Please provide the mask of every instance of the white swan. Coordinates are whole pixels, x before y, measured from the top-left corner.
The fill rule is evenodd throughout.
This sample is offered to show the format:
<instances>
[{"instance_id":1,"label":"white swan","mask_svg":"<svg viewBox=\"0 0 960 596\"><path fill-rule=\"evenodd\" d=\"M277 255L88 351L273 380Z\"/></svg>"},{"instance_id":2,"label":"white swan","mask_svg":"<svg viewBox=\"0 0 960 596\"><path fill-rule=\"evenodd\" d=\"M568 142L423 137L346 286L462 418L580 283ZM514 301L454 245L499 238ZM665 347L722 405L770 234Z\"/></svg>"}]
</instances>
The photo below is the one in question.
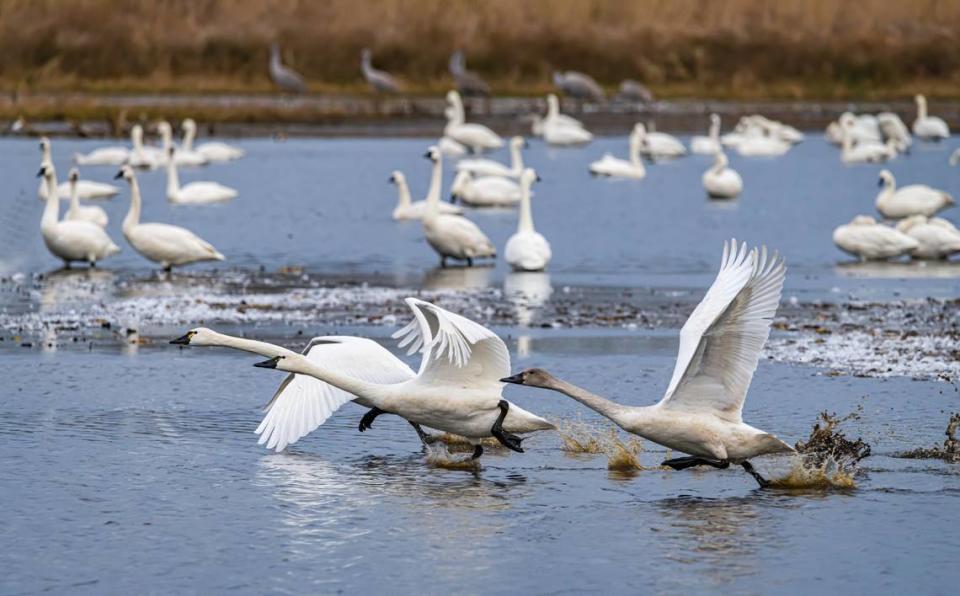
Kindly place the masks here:
<instances>
[{"instance_id":1,"label":"white swan","mask_svg":"<svg viewBox=\"0 0 960 596\"><path fill-rule=\"evenodd\" d=\"M75 163L79 165L107 165L114 166L123 164L127 161L130 151L126 147L120 146L111 146L99 148L85 154L75 153L73 157Z\"/></svg>"},{"instance_id":2,"label":"white swan","mask_svg":"<svg viewBox=\"0 0 960 596\"><path fill-rule=\"evenodd\" d=\"M913 258L928 259L944 259L953 254L960 252L960 232L951 222L937 217L931 218L921 215L913 215L899 222L895 228L906 234L918 242L918 247L912 250L910 254Z\"/></svg>"},{"instance_id":3,"label":"white swan","mask_svg":"<svg viewBox=\"0 0 960 596\"><path fill-rule=\"evenodd\" d=\"M923 215L930 217L942 210L955 204L954 199L948 193L923 185L916 184L897 188L895 176L887 169L880 171L878 184L883 188L878 194L875 202L877 210L886 218L897 219L907 217L911 215Z\"/></svg>"},{"instance_id":4,"label":"white swan","mask_svg":"<svg viewBox=\"0 0 960 596\"><path fill-rule=\"evenodd\" d=\"M884 260L904 255L918 248L919 244L916 240L893 228L877 223L874 218L866 215L857 215L850 223L839 226L833 231L833 240L836 246L842 250L863 260Z\"/></svg>"},{"instance_id":5,"label":"white swan","mask_svg":"<svg viewBox=\"0 0 960 596\"><path fill-rule=\"evenodd\" d=\"M904 153L912 144L912 138L909 130L903 121L897 114L890 112L882 112L877 115L877 120L883 136L887 140L892 139L896 141L898 150Z\"/></svg>"},{"instance_id":6,"label":"white swan","mask_svg":"<svg viewBox=\"0 0 960 596\"><path fill-rule=\"evenodd\" d=\"M398 171L393 171L388 181L397 186L399 198L398 203L392 214L393 219L398 220L421 220L425 214L427 205L426 200L412 201L408 185L405 178L404 174ZM438 208L441 213L454 214L459 214L463 212L462 208L446 203L439 203ZM439 187L437 191L439 196Z\"/></svg>"},{"instance_id":7,"label":"white swan","mask_svg":"<svg viewBox=\"0 0 960 596\"><path fill-rule=\"evenodd\" d=\"M293 444L320 426L345 403L352 401L363 407L374 408L372 403L310 376L290 374L281 384L265 408L265 416L255 432L259 437L258 443L278 452ZM399 383L413 379L417 375L410 367L377 342L365 338L345 336L324 336L313 338L302 352L303 356L314 363L331 367L362 381L387 384ZM295 353L285 348L265 342L230 336L201 327L190 330L185 335L169 342L176 345L226 347L260 355L268 358ZM360 431L365 431L377 413L369 413L361 420ZM418 424L411 423L423 440L426 436Z\"/></svg>"},{"instance_id":8,"label":"white swan","mask_svg":"<svg viewBox=\"0 0 960 596\"><path fill-rule=\"evenodd\" d=\"M549 121L543 121L541 130L543 139L548 145L557 146L574 146L587 144L592 141L594 135L585 129L578 126L571 126Z\"/></svg>"},{"instance_id":9,"label":"white swan","mask_svg":"<svg viewBox=\"0 0 960 596\"><path fill-rule=\"evenodd\" d=\"M705 172L702 177L703 186L711 198L734 198L742 192L743 182L739 173L728 167L728 159L721 149L715 155L714 165Z\"/></svg>"},{"instance_id":10,"label":"white swan","mask_svg":"<svg viewBox=\"0 0 960 596\"><path fill-rule=\"evenodd\" d=\"M735 147L739 155L747 157L775 157L785 154L791 147L790 143L766 135L761 132L745 134Z\"/></svg>"},{"instance_id":11,"label":"white swan","mask_svg":"<svg viewBox=\"0 0 960 596\"><path fill-rule=\"evenodd\" d=\"M99 261L119 252L120 248L113 242L103 229L92 223L80 220L68 221L59 221L59 199L53 190L56 186L53 166L43 165L39 173L48 184L48 196L41 221L41 233L45 244L50 252L56 257L63 260L67 268L74 261L86 261L93 267Z\"/></svg>"},{"instance_id":12,"label":"white swan","mask_svg":"<svg viewBox=\"0 0 960 596\"><path fill-rule=\"evenodd\" d=\"M960 161L960 148L956 148L953 152L948 159L948 164L952 166L956 166Z\"/></svg>"},{"instance_id":13,"label":"white swan","mask_svg":"<svg viewBox=\"0 0 960 596\"><path fill-rule=\"evenodd\" d=\"M896 154L895 142L891 140L886 144L870 141L860 141L855 143L853 132L855 126L852 115L844 115L840 121L844 133L841 146L841 161L846 164L875 163L886 161Z\"/></svg>"},{"instance_id":14,"label":"white swan","mask_svg":"<svg viewBox=\"0 0 960 596\"><path fill-rule=\"evenodd\" d=\"M414 321L393 336L402 338L400 346L411 344L410 354L423 347L422 361L417 375L411 380L395 384L376 383L360 380L324 363L319 365L299 354L281 354L255 366L309 375L366 400L380 410L393 413L418 424L465 437L474 445L473 459L479 458L484 451L480 443L483 438L496 437L505 447L523 453L520 434L556 429L553 424L503 399L501 378L509 374L510 356L504 342L493 332L466 318L420 300L409 298L405 301L414 312Z\"/></svg>"},{"instance_id":15,"label":"white swan","mask_svg":"<svg viewBox=\"0 0 960 596\"><path fill-rule=\"evenodd\" d=\"M533 220L530 195L530 187L534 181L540 181L534 169L528 168L523 171L520 180L522 194L517 231L507 242L504 253L506 261L516 271L543 271L550 262L552 255L550 244L542 235L535 230Z\"/></svg>"},{"instance_id":16,"label":"white swan","mask_svg":"<svg viewBox=\"0 0 960 596\"><path fill-rule=\"evenodd\" d=\"M421 222L425 238L429 245L441 256L441 267L445 267L447 258L465 260L470 267L474 259L487 257L496 258L496 249L484 233L471 221L460 215L447 214L440 212L440 186L442 179L442 157L437 147L431 147L425 155L433 164L431 183L426 201L427 207Z\"/></svg>"},{"instance_id":17,"label":"white swan","mask_svg":"<svg viewBox=\"0 0 960 596\"><path fill-rule=\"evenodd\" d=\"M167 179L166 196L169 201L180 204L206 204L231 200L239 194L236 190L216 182L204 181L191 182L181 187L179 181L175 156L178 151L171 147L166 161Z\"/></svg>"},{"instance_id":18,"label":"white swan","mask_svg":"<svg viewBox=\"0 0 960 596\"><path fill-rule=\"evenodd\" d=\"M120 191L115 185L86 180L80 180L76 186L78 197L82 199L104 199L113 197ZM40 146L42 154L41 165L53 164L50 139L46 137L41 137ZM71 193L71 187L68 181L57 185L57 194L60 199L70 199ZM45 200L47 196L47 185L45 180L41 180L38 189L38 196L41 200Z\"/></svg>"},{"instance_id":19,"label":"white swan","mask_svg":"<svg viewBox=\"0 0 960 596\"><path fill-rule=\"evenodd\" d=\"M164 270L168 271L173 267L203 261L217 260L222 261L225 257L212 246L187 229L177 226L159 223L140 223L141 197L138 183L133 168L128 165L121 169L115 178L123 178L129 183L131 192L131 204L122 226L123 234L134 249L147 259L159 263Z\"/></svg>"},{"instance_id":20,"label":"white swan","mask_svg":"<svg viewBox=\"0 0 960 596\"><path fill-rule=\"evenodd\" d=\"M528 145L522 136L514 136L510 141L511 164L509 167L499 162L489 159L470 159L459 161L456 167L457 172L465 171L478 176L497 176L509 178L519 178L524 168L522 150Z\"/></svg>"},{"instance_id":21,"label":"white swan","mask_svg":"<svg viewBox=\"0 0 960 596\"><path fill-rule=\"evenodd\" d=\"M721 150L720 135L721 120L718 114L714 113L710 115L710 124L708 136L695 136L691 139L690 146L691 154L712 155Z\"/></svg>"},{"instance_id":22,"label":"white swan","mask_svg":"<svg viewBox=\"0 0 960 596\"><path fill-rule=\"evenodd\" d=\"M918 137L925 140L933 140L935 141L948 138L950 134L949 128L944 120L938 117L928 115L927 110L927 102L924 95L918 94L915 98L917 109L917 116L913 124L913 133Z\"/></svg>"},{"instance_id":23,"label":"white swan","mask_svg":"<svg viewBox=\"0 0 960 596\"><path fill-rule=\"evenodd\" d=\"M521 193L520 184L511 179L497 176L488 176L474 177L470 172L462 171L457 173L451 187L451 195L466 204L475 207L504 207L516 205L521 199Z\"/></svg>"},{"instance_id":24,"label":"white swan","mask_svg":"<svg viewBox=\"0 0 960 596\"><path fill-rule=\"evenodd\" d=\"M165 164L170 155L170 150L174 147L172 126L166 121L162 121L157 124L162 140L162 153L161 164ZM173 155L177 165L194 166L200 166L208 163L208 159L204 156L195 151L188 151L181 148Z\"/></svg>"},{"instance_id":25,"label":"white swan","mask_svg":"<svg viewBox=\"0 0 960 596\"><path fill-rule=\"evenodd\" d=\"M542 118L534 118L533 133L539 136L543 134L543 127L548 124L558 126L565 126L577 128L584 128L581 121L571 116L560 113L560 107L559 100L556 94L547 94L547 114Z\"/></svg>"},{"instance_id":26,"label":"white swan","mask_svg":"<svg viewBox=\"0 0 960 596\"><path fill-rule=\"evenodd\" d=\"M452 90L447 93L447 99L450 109L446 111L448 122L444 130L444 136L452 139L471 149L475 153L499 148L503 146L503 140L487 127L482 125L465 123L465 115L462 100L458 92Z\"/></svg>"},{"instance_id":27,"label":"white swan","mask_svg":"<svg viewBox=\"0 0 960 596\"><path fill-rule=\"evenodd\" d=\"M145 145L143 141L143 127L139 124L135 124L131 129L131 140L132 148L126 163L136 168L149 169L154 169L160 166L165 160L164 154L162 149L156 147Z\"/></svg>"},{"instance_id":28,"label":"white swan","mask_svg":"<svg viewBox=\"0 0 960 596\"><path fill-rule=\"evenodd\" d=\"M646 170L640 156L641 134L636 125L629 136L629 160L624 160L607 153L599 160L592 162L589 167L591 174L602 176L624 178L641 179L646 176Z\"/></svg>"},{"instance_id":29,"label":"white swan","mask_svg":"<svg viewBox=\"0 0 960 596\"><path fill-rule=\"evenodd\" d=\"M654 132L648 132L642 122L635 124L635 130L639 134L641 142L641 153L654 159L665 158L673 158L682 156L687 153L686 147L675 137L666 133Z\"/></svg>"},{"instance_id":30,"label":"white swan","mask_svg":"<svg viewBox=\"0 0 960 596\"><path fill-rule=\"evenodd\" d=\"M466 155L468 152L467 148L460 143L449 137L443 136L438 141L437 145L444 156L451 157L458 157Z\"/></svg>"},{"instance_id":31,"label":"white swan","mask_svg":"<svg viewBox=\"0 0 960 596\"><path fill-rule=\"evenodd\" d=\"M215 141L202 143L194 147L194 143L197 130L196 122L192 118L188 118L183 121L182 126L184 133L181 148L186 151L195 151L202 156L209 162L224 162L238 159L246 155L244 150L226 143Z\"/></svg>"},{"instance_id":32,"label":"white swan","mask_svg":"<svg viewBox=\"0 0 960 596\"><path fill-rule=\"evenodd\" d=\"M105 211L100 206L80 206L77 189L79 180L79 172L76 168L72 168L69 172L69 185L71 190L70 205L64 217L65 221L86 221L94 224L102 228L106 228L109 220ZM52 165L49 171L54 172ZM56 180L55 173L52 177Z\"/></svg>"},{"instance_id":33,"label":"white swan","mask_svg":"<svg viewBox=\"0 0 960 596\"><path fill-rule=\"evenodd\" d=\"M719 274L713 284L682 328L676 365L666 393L659 403L644 407L625 406L605 399L553 377L541 369L531 369L501 380L505 382L546 388L563 393L601 414L629 432L690 456L666 460L662 464L678 470L701 465L724 468L739 463L763 488L770 484L753 469L749 459L763 455L794 452L790 446L773 435L744 423L742 419L742 408L763 347L769 335L771 321L778 307L785 275L785 265L776 253L769 259L766 249L747 251L745 243L738 251L735 240L730 246L725 243Z\"/></svg>"}]
</instances>

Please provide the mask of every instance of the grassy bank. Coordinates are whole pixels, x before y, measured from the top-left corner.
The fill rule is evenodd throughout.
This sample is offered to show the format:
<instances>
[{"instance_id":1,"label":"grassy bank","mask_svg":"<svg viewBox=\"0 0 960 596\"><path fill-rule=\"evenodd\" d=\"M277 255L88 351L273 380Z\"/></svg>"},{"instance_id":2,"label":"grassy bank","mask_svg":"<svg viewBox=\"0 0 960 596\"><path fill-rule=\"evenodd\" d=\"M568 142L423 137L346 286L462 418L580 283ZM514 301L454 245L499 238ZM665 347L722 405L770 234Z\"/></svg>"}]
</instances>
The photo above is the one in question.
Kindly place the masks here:
<instances>
[{"instance_id":1,"label":"grassy bank","mask_svg":"<svg viewBox=\"0 0 960 596\"><path fill-rule=\"evenodd\" d=\"M266 92L272 89L266 74L267 46L273 39L283 43L285 60L306 76L314 92L365 93L357 61L361 47L372 47L377 65L404 78L414 94L436 93L449 86L445 63L454 47L466 50L469 66L486 77L501 94L533 94L547 90L552 69L582 69L613 90L622 78L638 78L663 97L770 98L899 98L921 89L933 96L960 98L960 2L945 0L862 0L855 2L840 0L484 0L323 0L173 0L153 2L130 0L5 0L0 3L0 87L6 90L64 90L153 92Z\"/></svg>"}]
</instances>

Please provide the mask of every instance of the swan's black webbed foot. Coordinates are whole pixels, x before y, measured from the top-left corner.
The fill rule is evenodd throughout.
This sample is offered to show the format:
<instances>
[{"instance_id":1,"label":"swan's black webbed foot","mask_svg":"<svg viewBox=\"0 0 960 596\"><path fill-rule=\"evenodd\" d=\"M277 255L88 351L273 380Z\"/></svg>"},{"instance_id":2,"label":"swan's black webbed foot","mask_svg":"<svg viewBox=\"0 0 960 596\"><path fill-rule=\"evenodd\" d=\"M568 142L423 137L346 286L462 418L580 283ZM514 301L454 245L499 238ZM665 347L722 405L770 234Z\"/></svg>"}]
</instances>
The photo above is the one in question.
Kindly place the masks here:
<instances>
[{"instance_id":1,"label":"swan's black webbed foot","mask_svg":"<svg viewBox=\"0 0 960 596\"><path fill-rule=\"evenodd\" d=\"M417 433L421 441L425 445L429 445L437 441L438 438L429 434L425 432L419 424L414 422L408 421Z\"/></svg>"},{"instance_id":2,"label":"swan's black webbed foot","mask_svg":"<svg viewBox=\"0 0 960 596\"><path fill-rule=\"evenodd\" d=\"M474 448L471 458L473 460L479 459L482 455L484 451L482 446L481 444L477 444Z\"/></svg>"},{"instance_id":3,"label":"swan's black webbed foot","mask_svg":"<svg viewBox=\"0 0 960 596\"><path fill-rule=\"evenodd\" d=\"M764 478L755 470L750 462L745 460L741 464L745 471L751 475L758 483L761 488L769 488L772 484Z\"/></svg>"},{"instance_id":4,"label":"swan's black webbed foot","mask_svg":"<svg viewBox=\"0 0 960 596\"><path fill-rule=\"evenodd\" d=\"M386 412L375 407L367 412L361 419L358 426L359 431L362 432L371 428L373 422L377 417Z\"/></svg>"},{"instance_id":5,"label":"swan's black webbed foot","mask_svg":"<svg viewBox=\"0 0 960 596\"><path fill-rule=\"evenodd\" d=\"M502 444L509 449L518 452L523 453L524 451L521 445L523 439L516 435L507 432L503 430L502 425L509 409L509 403L505 400L500 400L498 406L500 410L500 414L494 423L491 429L491 434Z\"/></svg>"},{"instance_id":6,"label":"swan's black webbed foot","mask_svg":"<svg viewBox=\"0 0 960 596\"><path fill-rule=\"evenodd\" d=\"M729 460L714 460L693 456L675 458L662 462L660 466L666 466L678 471L697 466L704 465L708 465L720 469L726 469L729 465Z\"/></svg>"},{"instance_id":7,"label":"swan's black webbed foot","mask_svg":"<svg viewBox=\"0 0 960 596\"><path fill-rule=\"evenodd\" d=\"M473 260L471 257L467 257L466 262L467 260L467 266L469 267L473 267Z\"/></svg>"}]
</instances>

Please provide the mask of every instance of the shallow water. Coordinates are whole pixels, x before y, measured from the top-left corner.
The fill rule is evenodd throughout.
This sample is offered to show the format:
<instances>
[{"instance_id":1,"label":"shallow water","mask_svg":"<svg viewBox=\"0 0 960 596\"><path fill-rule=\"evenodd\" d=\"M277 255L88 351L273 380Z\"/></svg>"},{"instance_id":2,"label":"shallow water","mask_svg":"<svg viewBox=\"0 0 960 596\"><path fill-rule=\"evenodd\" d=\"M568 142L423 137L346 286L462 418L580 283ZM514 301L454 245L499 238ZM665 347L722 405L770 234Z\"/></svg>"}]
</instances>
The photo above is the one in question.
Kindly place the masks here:
<instances>
[{"instance_id":1,"label":"shallow water","mask_svg":"<svg viewBox=\"0 0 960 596\"><path fill-rule=\"evenodd\" d=\"M660 398L674 364L677 327L713 279L722 240L732 235L781 249L789 265L783 323L829 325L810 303L871 301L868 321L924 305L895 299L958 296L955 264L847 266L829 238L834 226L872 208L878 166L844 167L822 138L812 137L779 160L730 159L746 180L745 195L734 203L707 202L698 181L709 160L700 156L649 167L648 179L638 183L590 179L585 165L605 151L625 152L624 138L603 138L583 150L548 150L536 142L525 156L543 177L534 204L537 226L554 244L550 275L511 275L499 261L495 268L440 271L416 224L389 221L396 194L386 180L393 168L405 170L416 194L424 194L429 165L421 157L427 140L240 140L250 156L240 162L181 172L181 180L214 179L242 190L236 202L214 207L174 207L160 199L165 179L159 172L141 174L146 200L144 218L190 226L229 257L226 265L201 265L162 279L121 240L126 194L101 204L111 213L110 232L125 249L99 272L44 275L56 268L36 230L42 206L35 198L36 142L0 140L0 168L10 185L0 205L0 349L7 376L0 397L0 485L4 499L0 525L9 547L0 552L0 592L306 592L365 591L478 593L620 591L670 593L716 589L744 593L833 591L950 593L960 579L955 567L960 541L953 527L960 498L960 467L942 461L896 459L898 452L941 444L949 412L960 410L960 392L928 371L911 381L909 359L886 378L826 375L819 366L785 364L782 346L759 363L744 418L792 443L806 438L820 410L864 413L843 428L874 446L851 491L760 491L742 470L613 472L602 454L569 454L556 434L529 438L525 455L489 450L478 473L431 467L408 425L384 415L362 436L355 429L363 410L351 405L282 455L259 448L253 430L281 375L249 366L259 359L220 350L166 346L164 341L197 324L301 346L299 334L354 333L383 339L408 319L399 300L417 291L494 325L513 351L513 369L539 365L596 391L637 406ZM902 183L922 181L960 196L960 178L945 162L952 144L922 147L889 165ZM551 419L584 421L604 433L608 425L563 396L508 386L506 396ZM516 226L512 212L470 212L500 247ZM956 307L941 307L923 331L948 343L957 325ZM61 178L68 169L66 155L97 143L54 140ZM666 454L646 441L640 462L653 468ZM868 333L862 350L888 349L894 338ZM642 314L600 319L625 302ZM795 332L776 330L772 340L790 345ZM112 168L86 168L91 178L108 179ZM816 349L848 358L825 340ZM540 328L542 312L549 311L550 328ZM838 338L847 320L831 327Z\"/></svg>"}]
</instances>

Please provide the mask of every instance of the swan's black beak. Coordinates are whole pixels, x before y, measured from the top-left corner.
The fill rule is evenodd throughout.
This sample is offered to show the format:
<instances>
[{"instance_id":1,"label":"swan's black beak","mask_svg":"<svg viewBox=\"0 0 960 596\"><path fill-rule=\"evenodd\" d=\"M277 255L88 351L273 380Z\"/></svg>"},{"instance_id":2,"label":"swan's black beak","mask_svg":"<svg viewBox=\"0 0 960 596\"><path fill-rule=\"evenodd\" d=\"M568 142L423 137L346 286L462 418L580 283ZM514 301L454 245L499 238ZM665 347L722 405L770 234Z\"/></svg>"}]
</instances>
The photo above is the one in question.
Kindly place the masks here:
<instances>
[{"instance_id":1,"label":"swan's black beak","mask_svg":"<svg viewBox=\"0 0 960 596\"><path fill-rule=\"evenodd\" d=\"M41 167L38 172L36 176L37 177L43 177L43 176L45 172L45 168L43 167Z\"/></svg>"},{"instance_id":2,"label":"swan's black beak","mask_svg":"<svg viewBox=\"0 0 960 596\"><path fill-rule=\"evenodd\" d=\"M278 363L281 358L282 357L278 356L265 361L259 362L254 364L255 367L272 369L276 368Z\"/></svg>"},{"instance_id":3,"label":"swan's black beak","mask_svg":"<svg viewBox=\"0 0 960 596\"><path fill-rule=\"evenodd\" d=\"M539 175L537 175L535 180L536 182L540 182L542 181L542 177Z\"/></svg>"},{"instance_id":4,"label":"swan's black beak","mask_svg":"<svg viewBox=\"0 0 960 596\"><path fill-rule=\"evenodd\" d=\"M113 178L114 179L119 179L123 177L123 171L121 170L122 171L118 171Z\"/></svg>"},{"instance_id":5,"label":"swan's black beak","mask_svg":"<svg viewBox=\"0 0 960 596\"><path fill-rule=\"evenodd\" d=\"M422 156L427 159L431 159L432 158L431 154L432 153L428 151Z\"/></svg>"},{"instance_id":6,"label":"swan's black beak","mask_svg":"<svg viewBox=\"0 0 960 596\"><path fill-rule=\"evenodd\" d=\"M523 373L518 373L518 374L500 379L500 382L507 383L522 385L524 384L524 377Z\"/></svg>"},{"instance_id":7,"label":"swan's black beak","mask_svg":"<svg viewBox=\"0 0 960 596\"><path fill-rule=\"evenodd\" d=\"M181 337L172 340L168 343L175 345L190 345L191 334L187 333Z\"/></svg>"}]
</instances>

